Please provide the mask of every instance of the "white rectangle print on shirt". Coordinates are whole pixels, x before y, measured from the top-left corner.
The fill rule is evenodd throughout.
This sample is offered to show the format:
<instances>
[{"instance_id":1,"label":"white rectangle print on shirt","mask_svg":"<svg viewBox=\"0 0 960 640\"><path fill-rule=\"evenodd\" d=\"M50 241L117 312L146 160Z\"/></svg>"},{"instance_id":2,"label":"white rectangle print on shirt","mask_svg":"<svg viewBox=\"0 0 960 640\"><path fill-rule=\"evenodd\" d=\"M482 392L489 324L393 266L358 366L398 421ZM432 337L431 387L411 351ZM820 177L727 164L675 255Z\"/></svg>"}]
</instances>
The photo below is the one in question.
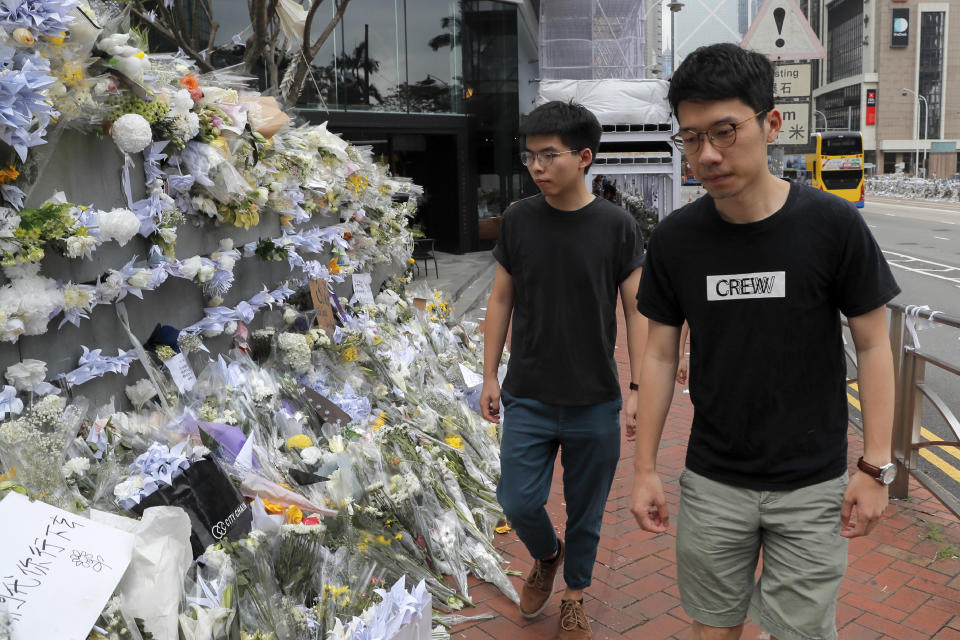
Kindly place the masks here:
<instances>
[{"instance_id":1,"label":"white rectangle print on shirt","mask_svg":"<svg viewBox=\"0 0 960 640\"><path fill-rule=\"evenodd\" d=\"M706 275L706 292L708 301L719 301L770 298L786 298L785 271L774 271L739 274L719 275Z\"/></svg>"}]
</instances>

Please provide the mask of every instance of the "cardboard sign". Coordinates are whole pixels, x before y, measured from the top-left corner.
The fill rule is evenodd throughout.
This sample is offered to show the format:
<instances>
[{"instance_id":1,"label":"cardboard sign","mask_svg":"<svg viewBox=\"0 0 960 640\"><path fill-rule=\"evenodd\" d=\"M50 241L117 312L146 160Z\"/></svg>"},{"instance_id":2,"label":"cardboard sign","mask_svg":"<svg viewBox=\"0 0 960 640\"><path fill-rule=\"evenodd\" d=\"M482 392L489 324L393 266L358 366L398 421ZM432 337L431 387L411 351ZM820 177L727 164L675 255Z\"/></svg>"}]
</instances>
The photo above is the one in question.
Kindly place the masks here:
<instances>
[{"instance_id":1,"label":"cardboard sign","mask_svg":"<svg viewBox=\"0 0 960 640\"><path fill-rule=\"evenodd\" d=\"M317 320L318 326L326 332L328 336L332 339L336 328L336 318L330 300L330 293L325 281L321 280L310 280L309 286L314 307L317 313Z\"/></svg>"},{"instance_id":2,"label":"cardboard sign","mask_svg":"<svg viewBox=\"0 0 960 640\"><path fill-rule=\"evenodd\" d=\"M337 405L312 389L304 387L303 390L305 398L310 405L324 422L328 422L334 424L338 423L344 426L348 424L352 421L351 417Z\"/></svg>"},{"instance_id":3,"label":"cardboard sign","mask_svg":"<svg viewBox=\"0 0 960 640\"><path fill-rule=\"evenodd\" d=\"M413 304L417 309L424 310L426 309L427 300L423 298L413 298Z\"/></svg>"},{"instance_id":4,"label":"cardboard sign","mask_svg":"<svg viewBox=\"0 0 960 640\"><path fill-rule=\"evenodd\" d=\"M375 304L374 296L371 289L372 281L372 277L370 273L364 274L353 274L352 279L354 294L353 292L352 302L360 302L361 304L370 305Z\"/></svg>"},{"instance_id":5,"label":"cardboard sign","mask_svg":"<svg viewBox=\"0 0 960 640\"><path fill-rule=\"evenodd\" d=\"M197 380L193 371L189 363L183 353L179 353L162 363L168 370L174 382L181 394L189 392L195 385Z\"/></svg>"},{"instance_id":6,"label":"cardboard sign","mask_svg":"<svg viewBox=\"0 0 960 640\"><path fill-rule=\"evenodd\" d=\"M61 640L85 640L130 563L134 541L133 535L73 514L38 501L32 502L23 495L11 491L0 504L0 607L6 607L11 622L13 640L35 640L41 638L57 638Z\"/></svg>"}]
</instances>

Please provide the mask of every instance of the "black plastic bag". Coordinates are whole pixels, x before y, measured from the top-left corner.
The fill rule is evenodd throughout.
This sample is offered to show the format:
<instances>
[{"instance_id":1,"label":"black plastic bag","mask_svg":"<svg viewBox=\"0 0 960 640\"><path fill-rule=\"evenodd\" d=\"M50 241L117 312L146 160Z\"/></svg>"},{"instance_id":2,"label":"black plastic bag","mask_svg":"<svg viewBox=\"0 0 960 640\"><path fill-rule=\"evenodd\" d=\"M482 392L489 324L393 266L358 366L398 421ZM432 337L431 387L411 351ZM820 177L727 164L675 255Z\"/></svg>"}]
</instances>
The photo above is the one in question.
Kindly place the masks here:
<instances>
[{"instance_id":1,"label":"black plastic bag","mask_svg":"<svg viewBox=\"0 0 960 640\"><path fill-rule=\"evenodd\" d=\"M236 540L250 532L252 523L252 510L236 488L217 463L211 459L205 458L192 464L173 479L173 485L163 485L154 492L142 499L132 510L140 516L146 508L156 506L174 506L183 508L191 520L191 542L194 558L200 556L208 546L226 537Z\"/></svg>"}]
</instances>

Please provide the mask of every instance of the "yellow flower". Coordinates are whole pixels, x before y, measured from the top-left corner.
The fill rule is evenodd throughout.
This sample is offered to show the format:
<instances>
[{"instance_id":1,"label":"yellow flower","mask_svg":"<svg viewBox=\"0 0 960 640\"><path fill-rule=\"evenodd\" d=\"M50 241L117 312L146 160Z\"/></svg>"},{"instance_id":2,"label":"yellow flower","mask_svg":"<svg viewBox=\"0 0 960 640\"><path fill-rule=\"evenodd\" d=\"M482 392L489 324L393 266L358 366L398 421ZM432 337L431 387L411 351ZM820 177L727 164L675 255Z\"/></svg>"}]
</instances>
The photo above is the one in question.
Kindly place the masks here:
<instances>
[{"instance_id":1,"label":"yellow flower","mask_svg":"<svg viewBox=\"0 0 960 640\"><path fill-rule=\"evenodd\" d=\"M142 51L140 51L133 56L138 59L142 59L145 57L145 53Z\"/></svg>"},{"instance_id":2,"label":"yellow flower","mask_svg":"<svg viewBox=\"0 0 960 640\"><path fill-rule=\"evenodd\" d=\"M4 184L10 181L18 179L19 172L12 164L8 164L6 169L0 169L0 184Z\"/></svg>"},{"instance_id":3,"label":"yellow flower","mask_svg":"<svg viewBox=\"0 0 960 640\"><path fill-rule=\"evenodd\" d=\"M339 274L341 271L340 267L338 263L338 259L335 257L329 261L328 266L328 271L332 274Z\"/></svg>"},{"instance_id":4,"label":"yellow flower","mask_svg":"<svg viewBox=\"0 0 960 640\"><path fill-rule=\"evenodd\" d=\"M291 505L286 513L286 519L289 524L298 524L302 521L303 517L302 511L297 507L295 505Z\"/></svg>"},{"instance_id":5,"label":"yellow flower","mask_svg":"<svg viewBox=\"0 0 960 640\"><path fill-rule=\"evenodd\" d=\"M394 536L394 539L399 540L397 541L402 540L402 536L403 537L401 533L399 533Z\"/></svg>"},{"instance_id":6,"label":"yellow flower","mask_svg":"<svg viewBox=\"0 0 960 640\"><path fill-rule=\"evenodd\" d=\"M357 347L349 346L343 353L340 358L341 362L352 362L358 360L358 352L356 348Z\"/></svg>"},{"instance_id":7,"label":"yellow flower","mask_svg":"<svg viewBox=\"0 0 960 640\"><path fill-rule=\"evenodd\" d=\"M379 416L373 425L373 430L376 432L381 428L386 425L386 413L384 412L379 415Z\"/></svg>"},{"instance_id":8,"label":"yellow flower","mask_svg":"<svg viewBox=\"0 0 960 640\"><path fill-rule=\"evenodd\" d=\"M408 259L408 264L415 264L416 260L412 257Z\"/></svg>"},{"instance_id":9,"label":"yellow flower","mask_svg":"<svg viewBox=\"0 0 960 640\"><path fill-rule=\"evenodd\" d=\"M452 447L459 450L463 450L465 448L463 444L461 436L448 436L445 438L445 442Z\"/></svg>"},{"instance_id":10,"label":"yellow flower","mask_svg":"<svg viewBox=\"0 0 960 640\"><path fill-rule=\"evenodd\" d=\"M281 226L291 226L293 218L294 217L290 216L281 215L280 218L280 222Z\"/></svg>"},{"instance_id":11,"label":"yellow flower","mask_svg":"<svg viewBox=\"0 0 960 640\"><path fill-rule=\"evenodd\" d=\"M272 514L282 514L287 511L288 507L276 503L270 502L267 498L262 498L265 508L266 512Z\"/></svg>"},{"instance_id":12,"label":"yellow flower","mask_svg":"<svg viewBox=\"0 0 960 640\"><path fill-rule=\"evenodd\" d=\"M388 546L390 545L392 541L384 536L378 534L377 536L377 540L380 544L384 546Z\"/></svg>"},{"instance_id":13,"label":"yellow flower","mask_svg":"<svg viewBox=\"0 0 960 640\"><path fill-rule=\"evenodd\" d=\"M308 436L303 434L299 434L289 438L287 442L287 447L291 449L303 449L314 445Z\"/></svg>"},{"instance_id":14,"label":"yellow flower","mask_svg":"<svg viewBox=\"0 0 960 640\"><path fill-rule=\"evenodd\" d=\"M0 476L0 481L12 480L17 477L17 472L15 467L10 467L7 473Z\"/></svg>"}]
</instances>

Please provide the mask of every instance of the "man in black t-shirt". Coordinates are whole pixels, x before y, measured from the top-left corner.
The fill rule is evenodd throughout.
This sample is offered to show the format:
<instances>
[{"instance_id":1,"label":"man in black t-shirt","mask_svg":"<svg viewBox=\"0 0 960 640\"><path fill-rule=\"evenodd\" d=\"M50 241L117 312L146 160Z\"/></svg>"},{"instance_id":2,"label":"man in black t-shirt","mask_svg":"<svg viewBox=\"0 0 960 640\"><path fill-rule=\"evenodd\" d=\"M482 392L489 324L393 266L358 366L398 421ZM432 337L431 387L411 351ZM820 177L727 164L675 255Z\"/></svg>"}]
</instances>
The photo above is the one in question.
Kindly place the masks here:
<instances>
[{"instance_id":1,"label":"man in black t-shirt","mask_svg":"<svg viewBox=\"0 0 960 640\"><path fill-rule=\"evenodd\" d=\"M640 380L632 510L642 529L660 534L668 529L668 514L661 483L655 470L657 449L673 392L681 324L688 321L691 341L689 384L694 415L683 475L677 530L678 581L682 605L693 621L693 639L739 639L747 615L778 639L836 639L836 597L846 566L846 539L868 534L884 511L895 469L891 463L894 373L884 305L900 292L885 260L858 211L848 201L772 176L767 167L767 145L776 139L783 120L773 103L773 66L764 56L727 43L702 47L687 57L672 77L668 97L681 129L674 137L709 194L666 217L651 235L637 306L650 321ZM847 473L846 363L839 314L847 315L857 355L859 388L864 426L864 453L853 476ZM764 564L759 582L754 578L761 550Z\"/></svg>"},{"instance_id":2,"label":"man in black t-shirt","mask_svg":"<svg viewBox=\"0 0 960 640\"><path fill-rule=\"evenodd\" d=\"M638 224L625 211L588 191L584 176L598 148L602 128L594 115L580 105L551 101L527 115L520 129L523 148L521 159L542 193L515 203L504 214L494 255L498 265L485 322L484 382L480 400L484 418L497 423L501 398L504 406L500 480L497 492L503 511L535 561L521 591L520 612L529 619L538 615L549 605L557 572L562 564L567 589L561 601L560 639L572 640L592 637L582 605L582 591L590 585L605 504L619 459L621 394L614 357L617 329L617 296L624 302L632 373L638 373L647 324L634 306L644 249ZM561 453L567 517L565 541L559 540L545 508L558 449ZM502 392L497 377L511 315L513 323L510 359ZM635 426L635 397L631 392L626 405L626 423Z\"/></svg>"}]
</instances>

